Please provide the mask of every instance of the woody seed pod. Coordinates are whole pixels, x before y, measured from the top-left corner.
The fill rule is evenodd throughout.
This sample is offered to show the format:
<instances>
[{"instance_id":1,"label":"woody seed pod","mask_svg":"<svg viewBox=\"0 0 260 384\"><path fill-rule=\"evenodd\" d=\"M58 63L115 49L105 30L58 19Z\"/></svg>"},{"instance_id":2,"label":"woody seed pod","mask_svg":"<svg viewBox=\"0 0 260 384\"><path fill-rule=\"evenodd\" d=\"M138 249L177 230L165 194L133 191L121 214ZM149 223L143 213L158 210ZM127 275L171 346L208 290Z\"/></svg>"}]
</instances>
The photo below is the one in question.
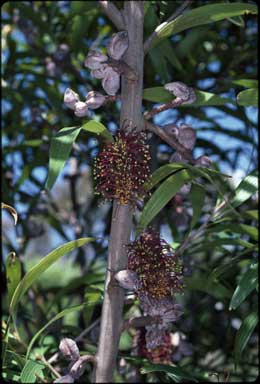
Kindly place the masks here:
<instances>
[{"instance_id":1,"label":"woody seed pod","mask_svg":"<svg viewBox=\"0 0 260 384\"><path fill-rule=\"evenodd\" d=\"M133 271L127 270L121 270L115 274L115 278L118 282L121 287L128 290L134 290L137 288L138 282L137 274Z\"/></svg>"},{"instance_id":2,"label":"woody seed pod","mask_svg":"<svg viewBox=\"0 0 260 384\"><path fill-rule=\"evenodd\" d=\"M189 126L184 124L180 126L179 131L178 139L179 143L183 145L185 148L190 150L193 149L194 146L196 141L196 131Z\"/></svg>"},{"instance_id":3,"label":"woody seed pod","mask_svg":"<svg viewBox=\"0 0 260 384\"><path fill-rule=\"evenodd\" d=\"M93 70L98 69L102 66L102 64L108 60L108 57L100 52L99 51L91 50L90 50L85 60L84 65L89 68Z\"/></svg>"},{"instance_id":4,"label":"woody seed pod","mask_svg":"<svg viewBox=\"0 0 260 384\"><path fill-rule=\"evenodd\" d=\"M120 75L116 72L110 67L108 67L105 72L105 75L102 81L102 86L108 95L115 95L117 92L120 86Z\"/></svg>"},{"instance_id":5,"label":"woody seed pod","mask_svg":"<svg viewBox=\"0 0 260 384\"><path fill-rule=\"evenodd\" d=\"M84 102L79 101L75 104L74 108L74 112L75 116L82 117L86 116L87 114L88 116L88 107L86 103Z\"/></svg>"},{"instance_id":6,"label":"woody seed pod","mask_svg":"<svg viewBox=\"0 0 260 384\"><path fill-rule=\"evenodd\" d=\"M164 85L164 88L174 95L175 96L183 101L182 104L188 104L192 103L196 100L196 96L194 91L192 88L181 82L171 82L173 83L168 83Z\"/></svg>"},{"instance_id":7,"label":"woody seed pod","mask_svg":"<svg viewBox=\"0 0 260 384\"><path fill-rule=\"evenodd\" d=\"M76 361L80 357L79 350L76 343L73 339L67 338L63 338L60 343L59 348L60 351L66 359L73 361Z\"/></svg>"},{"instance_id":8,"label":"woody seed pod","mask_svg":"<svg viewBox=\"0 0 260 384\"><path fill-rule=\"evenodd\" d=\"M75 105L78 101L79 103L79 95L71 89L69 88L68 87L65 91L64 96L64 102L68 108L73 109L75 108Z\"/></svg>"},{"instance_id":9,"label":"woody seed pod","mask_svg":"<svg viewBox=\"0 0 260 384\"><path fill-rule=\"evenodd\" d=\"M205 156L201 156L199 157L195 160L196 164L195 166L208 167L210 167L212 163L211 159L209 157Z\"/></svg>"},{"instance_id":10,"label":"woody seed pod","mask_svg":"<svg viewBox=\"0 0 260 384\"><path fill-rule=\"evenodd\" d=\"M124 54L128 48L129 44L128 35L126 31L120 31L120 32L113 34L107 47L108 55L114 59L117 60L121 59L121 58Z\"/></svg>"},{"instance_id":11,"label":"woody seed pod","mask_svg":"<svg viewBox=\"0 0 260 384\"><path fill-rule=\"evenodd\" d=\"M94 91L89 91L91 92L88 92L85 102L88 108L91 109L96 109L103 105L106 99L105 96L98 92Z\"/></svg>"}]
</instances>

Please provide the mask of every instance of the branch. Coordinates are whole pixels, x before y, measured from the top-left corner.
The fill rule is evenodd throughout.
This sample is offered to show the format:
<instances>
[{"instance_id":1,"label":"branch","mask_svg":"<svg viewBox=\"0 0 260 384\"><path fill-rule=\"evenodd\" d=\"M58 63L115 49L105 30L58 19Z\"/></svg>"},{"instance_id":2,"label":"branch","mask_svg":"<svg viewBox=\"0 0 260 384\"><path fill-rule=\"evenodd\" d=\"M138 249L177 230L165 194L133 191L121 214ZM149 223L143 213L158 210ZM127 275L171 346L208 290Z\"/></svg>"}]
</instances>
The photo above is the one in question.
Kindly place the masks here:
<instances>
[{"instance_id":1,"label":"branch","mask_svg":"<svg viewBox=\"0 0 260 384\"><path fill-rule=\"evenodd\" d=\"M186 148L170 135L161 127L157 125L152 124L146 121L145 123L146 129L154 133L167 143L178 152L182 154L184 158L188 160L192 163L194 163L192 156L190 151L186 149Z\"/></svg>"},{"instance_id":2,"label":"branch","mask_svg":"<svg viewBox=\"0 0 260 384\"><path fill-rule=\"evenodd\" d=\"M167 20L158 26L155 30L147 39L144 44L144 54L146 54L148 52L152 45L160 30L168 23L172 21L177 18L192 1L191 0L187 0L183 2L183 3Z\"/></svg>"},{"instance_id":3,"label":"branch","mask_svg":"<svg viewBox=\"0 0 260 384\"><path fill-rule=\"evenodd\" d=\"M98 1L99 4L103 11L106 15L112 22L116 27L119 30L123 30L125 29L125 25L122 14L121 13L119 9L111 2L113 1Z\"/></svg>"},{"instance_id":4,"label":"branch","mask_svg":"<svg viewBox=\"0 0 260 384\"><path fill-rule=\"evenodd\" d=\"M146 112L144 114L144 118L147 120L154 116L155 115L162 112L163 111L168 109L172 109L183 104L184 102L184 100L178 97L177 97L171 101L151 110L152 111Z\"/></svg>"},{"instance_id":5,"label":"branch","mask_svg":"<svg viewBox=\"0 0 260 384\"><path fill-rule=\"evenodd\" d=\"M144 327L148 325L157 324L162 322L162 320L161 316L139 316L141 317L137 317L131 318L125 321L122 328L122 332L131 327L137 328L142 327Z\"/></svg>"}]
</instances>

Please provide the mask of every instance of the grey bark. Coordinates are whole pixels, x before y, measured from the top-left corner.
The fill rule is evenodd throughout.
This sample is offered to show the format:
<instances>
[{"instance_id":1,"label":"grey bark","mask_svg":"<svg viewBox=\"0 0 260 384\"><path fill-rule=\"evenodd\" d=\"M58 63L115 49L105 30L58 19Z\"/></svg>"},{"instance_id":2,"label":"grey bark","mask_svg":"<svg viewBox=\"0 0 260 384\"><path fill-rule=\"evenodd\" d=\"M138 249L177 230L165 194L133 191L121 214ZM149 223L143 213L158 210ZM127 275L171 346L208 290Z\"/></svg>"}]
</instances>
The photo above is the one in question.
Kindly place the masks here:
<instances>
[{"instance_id":1,"label":"grey bark","mask_svg":"<svg viewBox=\"0 0 260 384\"><path fill-rule=\"evenodd\" d=\"M102 312L99 343L97 354L97 366L94 373L94 382L99 383L104 383L113 382L113 375L116 363L120 333L122 326L122 316L124 297L124 291L121 287L110 284L112 275L111 271L118 271L126 268L127 264L127 257L124 245L129 243L132 224L132 217L133 213L130 205L121 205L114 201L110 237L108 257L108 269L106 277L104 298ZM121 93L122 104L120 118L120 130L128 125L139 130L143 129L142 108L143 74L143 1L125 1L122 13L125 28L128 32L129 42L129 47L125 55L124 60L137 73L137 81L131 81L122 76Z\"/></svg>"}]
</instances>

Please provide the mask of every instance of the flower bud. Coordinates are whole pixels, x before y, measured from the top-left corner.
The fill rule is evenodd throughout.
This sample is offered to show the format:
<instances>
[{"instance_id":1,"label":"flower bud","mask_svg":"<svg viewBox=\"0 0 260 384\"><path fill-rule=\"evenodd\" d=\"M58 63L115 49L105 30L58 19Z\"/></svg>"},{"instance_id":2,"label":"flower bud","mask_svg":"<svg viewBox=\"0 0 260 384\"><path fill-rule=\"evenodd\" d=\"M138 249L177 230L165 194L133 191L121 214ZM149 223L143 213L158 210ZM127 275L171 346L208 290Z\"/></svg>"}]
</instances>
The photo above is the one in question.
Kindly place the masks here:
<instances>
[{"instance_id":1,"label":"flower bud","mask_svg":"<svg viewBox=\"0 0 260 384\"><path fill-rule=\"evenodd\" d=\"M184 124L180 126L179 131L178 139L179 143L183 145L185 148L190 150L194 147L196 139L196 131L189 126Z\"/></svg>"},{"instance_id":2,"label":"flower bud","mask_svg":"<svg viewBox=\"0 0 260 384\"><path fill-rule=\"evenodd\" d=\"M196 166L206 167L210 167L212 163L211 159L209 157L205 156L201 156L199 157L195 160L196 164Z\"/></svg>"},{"instance_id":3,"label":"flower bud","mask_svg":"<svg viewBox=\"0 0 260 384\"><path fill-rule=\"evenodd\" d=\"M60 343L59 348L60 351L66 359L73 361L74 361L78 360L80 356L79 351L79 350L76 343L73 339L67 338L63 338Z\"/></svg>"},{"instance_id":4,"label":"flower bud","mask_svg":"<svg viewBox=\"0 0 260 384\"><path fill-rule=\"evenodd\" d=\"M75 116L82 117L87 116L88 114L88 105L84 102L79 101L75 104L74 111Z\"/></svg>"},{"instance_id":5,"label":"flower bud","mask_svg":"<svg viewBox=\"0 0 260 384\"><path fill-rule=\"evenodd\" d=\"M91 109L96 109L103 105L106 99L106 97L100 93L95 91L92 91L88 92L85 102L86 103L88 108Z\"/></svg>"},{"instance_id":6,"label":"flower bud","mask_svg":"<svg viewBox=\"0 0 260 384\"><path fill-rule=\"evenodd\" d=\"M101 68L91 70L90 74L94 77L98 79L103 79L105 76L107 69L109 68L107 64L103 64L99 67Z\"/></svg>"},{"instance_id":7,"label":"flower bud","mask_svg":"<svg viewBox=\"0 0 260 384\"><path fill-rule=\"evenodd\" d=\"M117 60L121 59L121 58L128 48L129 44L128 35L126 31L122 31L112 35L112 38L111 38L107 47L108 55L114 59Z\"/></svg>"},{"instance_id":8,"label":"flower bud","mask_svg":"<svg viewBox=\"0 0 260 384\"><path fill-rule=\"evenodd\" d=\"M137 288L138 282L137 274L133 271L129 270L121 270L115 274L115 278L119 284L122 288L130 290L134 290Z\"/></svg>"},{"instance_id":9,"label":"flower bud","mask_svg":"<svg viewBox=\"0 0 260 384\"><path fill-rule=\"evenodd\" d=\"M75 108L75 105L78 101L79 103L79 95L71 89L69 88L67 88L64 94L64 102L68 108L73 109Z\"/></svg>"},{"instance_id":10,"label":"flower bud","mask_svg":"<svg viewBox=\"0 0 260 384\"><path fill-rule=\"evenodd\" d=\"M89 68L93 70L98 69L102 66L102 64L108 60L108 57L100 52L99 51L91 50L90 50L85 60L84 65Z\"/></svg>"},{"instance_id":11,"label":"flower bud","mask_svg":"<svg viewBox=\"0 0 260 384\"><path fill-rule=\"evenodd\" d=\"M106 93L110 95L115 95L117 92L120 86L120 75L111 68L109 66L106 71L105 76L102 81L102 86Z\"/></svg>"},{"instance_id":12,"label":"flower bud","mask_svg":"<svg viewBox=\"0 0 260 384\"><path fill-rule=\"evenodd\" d=\"M181 82L173 82L164 85L164 88L174 95L177 98L182 99L183 103L184 104L188 104L192 103L196 100L196 96L194 91L192 88Z\"/></svg>"}]
</instances>

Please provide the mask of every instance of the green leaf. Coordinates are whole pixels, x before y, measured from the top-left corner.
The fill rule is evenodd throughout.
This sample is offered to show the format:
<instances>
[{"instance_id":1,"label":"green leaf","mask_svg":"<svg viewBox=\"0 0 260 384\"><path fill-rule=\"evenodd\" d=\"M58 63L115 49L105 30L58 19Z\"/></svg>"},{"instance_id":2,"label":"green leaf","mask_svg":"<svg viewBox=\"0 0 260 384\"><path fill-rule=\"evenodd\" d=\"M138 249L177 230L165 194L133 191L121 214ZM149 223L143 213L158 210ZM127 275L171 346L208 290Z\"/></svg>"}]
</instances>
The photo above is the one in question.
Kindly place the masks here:
<instances>
[{"instance_id":1,"label":"green leaf","mask_svg":"<svg viewBox=\"0 0 260 384\"><path fill-rule=\"evenodd\" d=\"M190 230L194 227L200 217L204 202L206 192L204 188L198 184L193 183L192 185L190 194L193 212L192 220L190 226Z\"/></svg>"},{"instance_id":2,"label":"green leaf","mask_svg":"<svg viewBox=\"0 0 260 384\"><path fill-rule=\"evenodd\" d=\"M65 127L58 132L56 136L51 139L50 153L48 178L46 184L46 189L51 189L69 156L72 146L81 130L81 127Z\"/></svg>"},{"instance_id":3,"label":"green leaf","mask_svg":"<svg viewBox=\"0 0 260 384\"><path fill-rule=\"evenodd\" d=\"M56 315L43 327L34 335L28 347L26 355L26 359L28 359L29 356L32 348L35 342L40 335L52 324L56 321L65 316L71 313L76 311L80 311L87 307L89 307L88 308L97 303L97 301L95 301L92 303L90 302L64 309Z\"/></svg>"},{"instance_id":4,"label":"green leaf","mask_svg":"<svg viewBox=\"0 0 260 384\"><path fill-rule=\"evenodd\" d=\"M250 13L257 14L258 10L256 5L252 4L242 3L236 3L228 4L218 3L216 4L211 4L196 8L189 11L178 17L174 20L167 23L157 32L157 35L153 43L155 45L162 39L172 35L176 34L193 27L201 25L207 24L225 19L232 17Z\"/></svg>"},{"instance_id":5,"label":"green leaf","mask_svg":"<svg viewBox=\"0 0 260 384\"><path fill-rule=\"evenodd\" d=\"M42 378L44 378L44 377L42 372L45 367L43 364L33 361L34 360L31 360L27 361L21 373L20 382L23 383L32 383L39 382L39 380L36 375L37 375Z\"/></svg>"},{"instance_id":6,"label":"green leaf","mask_svg":"<svg viewBox=\"0 0 260 384\"><path fill-rule=\"evenodd\" d=\"M240 79L232 81L232 84L238 85L242 86L246 88L258 88L258 80L252 79Z\"/></svg>"},{"instance_id":7,"label":"green leaf","mask_svg":"<svg viewBox=\"0 0 260 384\"><path fill-rule=\"evenodd\" d=\"M82 129L88 132L90 132L102 137L108 141L113 141L113 137L103 124L97 121L89 120L84 124L80 127L66 127L60 130L55 137L52 138L51 143L50 150L49 171L48 178L46 184L46 189L51 189L69 156L73 145Z\"/></svg>"},{"instance_id":8,"label":"green leaf","mask_svg":"<svg viewBox=\"0 0 260 384\"><path fill-rule=\"evenodd\" d=\"M9 303L10 303L14 292L17 286L21 279L21 263L19 259L16 255L15 252L10 252L7 257L6 264L6 270L7 286Z\"/></svg>"},{"instance_id":9,"label":"green leaf","mask_svg":"<svg viewBox=\"0 0 260 384\"><path fill-rule=\"evenodd\" d=\"M83 124L81 128L86 131L89 132L93 133L104 138L107 141L113 142L114 140L112 135L108 130L103 124L99 122L94 120L91 120Z\"/></svg>"},{"instance_id":10,"label":"green leaf","mask_svg":"<svg viewBox=\"0 0 260 384\"><path fill-rule=\"evenodd\" d=\"M193 290L197 290L208 294L218 299L222 299L231 297L232 292L217 280L211 281L213 280L207 277L209 276L198 275L200 276L185 277L184 280L186 288L186 289Z\"/></svg>"},{"instance_id":11,"label":"green leaf","mask_svg":"<svg viewBox=\"0 0 260 384\"><path fill-rule=\"evenodd\" d=\"M254 170L242 180L238 186L235 191L235 195L234 196L229 202L232 207L235 208L239 206L246 201L253 195L258 191L258 170ZM225 204L222 209L221 212L222 215L230 212L230 208L225 206L227 205ZM219 205L223 204L220 200ZM217 213L216 216L218 215Z\"/></svg>"},{"instance_id":12,"label":"green leaf","mask_svg":"<svg viewBox=\"0 0 260 384\"><path fill-rule=\"evenodd\" d=\"M149 200L145 206L141 215L139 223L137 227L137 237L151 221L160 211L174 196L184 184L191 180L192 178L186 170L182 170L178 172L166 179L154 193Z\"/></svg>"},{"instance_id":13,"label":"green leaf","mask_svg":"<svg viewBox=\"0 0 260 384\"><path fill-rule=\"evenodd\" d=\"M186 105L182 105L179 107L192 106L209 106L224 105L228 103L235 104L233 100L229 98L219 96L212 93L202 91L194 89L197 99L194 103ZM169 102L174 99L174 96L163 87L155 87L151 88L147 88L143 90L143 99L154 102L161 103L165 103Z\"/></svg>"},{"instance_id":14,"label":"green leaf","mask_svg":"<svg viewBox=\"0 0 260 384\"><path fill-rule=\"evenodd\" d=\"M181 378L182 379L188 379L189 381L198 382L198 380L192 375L187 372L181 368L173 365L155 364L148 364L146 363L144 367L140 369L141 374L147 374L153 372L163 372L167 375L170 375L174 381L179 382Z\"/></svg>"},{"instance_id":15,"label":"green leaf","mask_svg":"<svg viewBox=\"0 0 260 384\"><path fill-rule=\"evenodd\" d=\"M148 180L145 184L145 188L148 192L150 190L157 184L168 176L174 172L178 170L185 169L185 165L180 163L172 163L164 165L163 166L155 170Z\"/></svg>"},{"instance_id":16,"label":"green leaf","mask_svg":"<svg viewBox=\"0 0 260 384\"><path fill-rule=\"evenodd\" d=\"M53 251L43 258L29 271L26 274L17 286L12 298L10 306L10 313L15 320L15 315L18 304L25 293L28 289L40 275L44 272L55 262L60 258L66 254L73 251L75 249L95 240L95 238L82 238L69 242L57 248Z\"/></svg>"},{"instance_id":17,"label":"green leaf","mask_svg":"<svg viewBox=\"0 0 260 384\"><path fill-rule=\"evenodd\" d=\"M237 103L242 106L253 106L257 107L258 105L258 89L252 88L253 89L248 89L240 92L237 96Z\"/></svg>"},{"instance_id":18,"label":"green leaf","mask_svg":"<svg viewBox=\"0 0 260 384\"><path fill-rule=\"evenodd\" d=\"M217 232L218 233L224 231L228 231L234 233L238 233L244 235L249 235L252 239L257 240L258 238L258 229L249 225L237 223L234 224L230 223L220 223L222 224L218 224L214 225L207 230L207 233L213 232Z\"/></svg>"},{"instance_id":19,"label":"green leaf","mask_svg":"<svg viewBox=\"0 0 260 384\"><path fill-rule=\"evenodd\" d=\"M256 326L258 322L258 313L254 312L248 315L243 321L236 335L234 351L236 364L238 363L245 348Z\"/></svg>"},{"instance_id":20,"label":"green leaf","mask_svg":"<svg viewBox=\"0 0 260 384\"><path fill-rule=\"evenodd\" d=\"M251 265L247 272L243 275L230 301L229 310L236 309L247 297L256 287L258 282L258 278L257 263Z\"/></svg>"}]
</instances>

